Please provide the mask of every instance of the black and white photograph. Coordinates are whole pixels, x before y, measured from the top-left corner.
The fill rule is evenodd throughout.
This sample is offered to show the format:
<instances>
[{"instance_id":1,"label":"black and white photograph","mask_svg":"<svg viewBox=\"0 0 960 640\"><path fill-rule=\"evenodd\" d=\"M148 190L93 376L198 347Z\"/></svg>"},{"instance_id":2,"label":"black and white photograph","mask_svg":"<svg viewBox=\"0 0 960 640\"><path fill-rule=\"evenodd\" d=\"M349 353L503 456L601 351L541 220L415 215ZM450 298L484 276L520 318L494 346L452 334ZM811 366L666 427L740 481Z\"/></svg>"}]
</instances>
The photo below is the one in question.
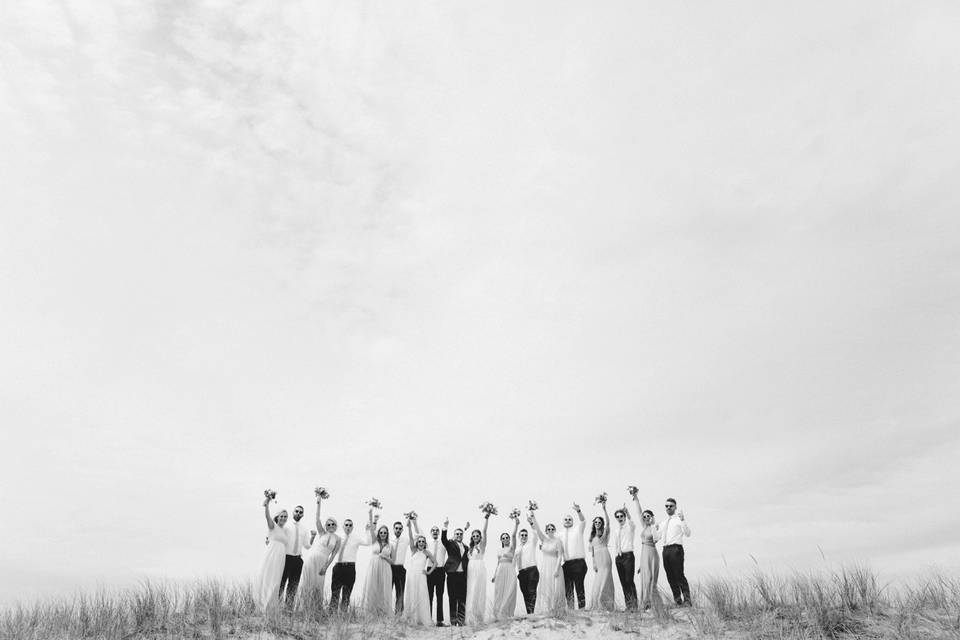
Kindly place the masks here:
<instances>
[{"instance_id":1,"label":"black and white photograph","mask_svg":"<svg viewBox=\"0 0 960 640\"><path fill-rule=\"evenodd\" d=\"M883 639L960 638L960 280L960 3L943 1L673 2L267 0L5 0L0 5L0 468L6 515L0 519L0 640L324 640Z\"/></svg>"}]
</instances>

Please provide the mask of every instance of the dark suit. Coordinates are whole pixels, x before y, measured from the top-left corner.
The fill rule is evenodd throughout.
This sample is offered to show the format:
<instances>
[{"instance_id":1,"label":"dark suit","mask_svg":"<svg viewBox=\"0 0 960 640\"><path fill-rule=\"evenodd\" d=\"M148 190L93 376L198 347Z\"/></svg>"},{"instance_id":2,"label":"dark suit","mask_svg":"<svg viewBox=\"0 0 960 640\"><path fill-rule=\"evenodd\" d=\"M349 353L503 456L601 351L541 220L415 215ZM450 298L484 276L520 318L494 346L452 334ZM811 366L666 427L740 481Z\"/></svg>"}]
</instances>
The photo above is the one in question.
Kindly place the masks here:
<instances>
[{"instance_id":1,"label":"dark suit","mask_svg":"<svg viewBox=\"0 0 960 640\"><path fill-rule=\"evenodd\" d=\"M466 585L467 570L469 559L467 555L469 549L466 545L449 540L447 536L447 530L443 529L441 533L441 541L447 553L447 558L444 568L447 578L447 586L449 606L449 615L452 626L463 626L465 619Z\"/></svg>"}]
</instances>

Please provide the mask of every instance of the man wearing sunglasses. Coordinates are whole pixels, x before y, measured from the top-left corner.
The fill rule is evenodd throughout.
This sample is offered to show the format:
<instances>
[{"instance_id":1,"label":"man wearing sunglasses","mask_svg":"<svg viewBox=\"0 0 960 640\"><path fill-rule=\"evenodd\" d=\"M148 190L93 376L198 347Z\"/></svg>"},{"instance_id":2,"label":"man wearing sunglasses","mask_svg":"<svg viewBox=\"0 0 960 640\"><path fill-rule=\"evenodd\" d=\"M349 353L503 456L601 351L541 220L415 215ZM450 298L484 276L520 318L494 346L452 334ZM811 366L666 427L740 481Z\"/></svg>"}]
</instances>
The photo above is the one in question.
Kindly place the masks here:
<instances>
[{"instance_id":1,"label":"man wearing sunglasses","mask_svg":"<svg viewBox=\"0 0 960 640\"><path fill-rule=\"evenodd\" d=\"M689 586L684 574L684 557L683 538L691 535L690 529L686 521L682 510L677 511L677 504L675 499L669 497L665 502L665 508L668 518L658 526L662 548L663 566L676 604L680 606L692 606Z\"/></svg>"},{"instance_id":2,"label":"man wearing sunglasses","mask_svg":"<svg viewBox=\"0 0 960 640\"><path fill-rule=\"evenodd\" d=\"M537 589L540 577L537 565L537 543L530 539L528 530L524 528L519 531L519 541L515 556L515 561L518 571L518 580L521 594L528 614L534 614L537 596Z\"/></svg>"},{"instance_id":3,"label":"man wearing sunglasses","mask_svg":"<svg viewBox=\"0 0 960 640\"><path fill-rule=\"evenodd\" d=\"M301 576L303 566L302 551L310 548L316 535L316 531L311 532L308 525L301 523L304 513L304 508L301 504L294 507L292 520L287 522L284 528L287 537L285 561L279 591L281 598L286 588L286 596L285 600L288 607L293 607Z\"/></svg>"},{"instance_id":4,"label":"man wearing sunglasses","mask_svg":"<svg viewBox=\"0 0 960 640\"><path fill-rule=\"evenodd\" d=\"M333 567L331 582L331 597L329 606L331 611L339 610L348 611L352 591L356 578L356 562L359 546L371 546L371 535L369 530L359 533L354 533L354 522L350 519L345 519L343 524L344 534L340 544L336 563Z\"/></svg>"},{"instance_id":5,"label":"man wearing sunglasses","mask_svg":"<svg viewBox=\"0 0 960 640\"><path fill-rule=\"evenodd\" d=\"M584 541L585 519L578 504L574 503L573 508L579 520L575 527L573 518L569 515L564 516L563 521L564 531L561 537L564 547L564 555L566 559L562 568L564 579L566 600L568 608L575 609L574 592L576 592L577 600L580 609L585 609L585 589L584 582L587 571L587 566L585 560L585 548Z\"/></svg>"},{"instance_id":6,"label":"man wearing sunglasses","mask_svg":"<svg viewBox=\"0 0 960 640\"><path fill-rule=\"evenodd\" d=\"M622 508L618 509L613 513L618 525L615 539L616 547L615 565L624 596L627 611L638 609L638 603L636 587L634 580L635 560L634 550L635 525L625 504ZM635 494L633 498L636 503L639 511L640 507L638 498Z\"/></svg>"}]
</instances>

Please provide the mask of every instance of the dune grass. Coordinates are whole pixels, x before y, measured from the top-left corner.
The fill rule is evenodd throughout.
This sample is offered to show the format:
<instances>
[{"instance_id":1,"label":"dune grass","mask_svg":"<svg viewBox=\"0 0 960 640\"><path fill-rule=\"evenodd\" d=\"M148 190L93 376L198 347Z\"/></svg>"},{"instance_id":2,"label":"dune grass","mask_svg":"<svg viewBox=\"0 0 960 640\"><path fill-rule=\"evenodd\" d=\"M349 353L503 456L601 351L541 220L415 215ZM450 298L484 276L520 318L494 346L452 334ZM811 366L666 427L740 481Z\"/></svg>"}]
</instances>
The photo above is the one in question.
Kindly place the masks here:
<instances>
[{"instance_id":1,"label":"dune grass","mask_svg":"<svg viewBox=\"0 0 960 640\"><path fill-rule=\"evenodd\" d=\"M857 565L826 573L776 575L759 572L739 579L707 578L694 585L694 608L667 609L662 615L616 612L603 616L604 636L724 638L960 638L960 580L939 575L896 585L881 584L876 573ZM258 613L250 584L228 584L213 579L186 584L145 582L134 588L16 606L0 613L0 638L22 640L96 639L101 640L257 638L330 639L402 638L417 634L414 629L393 618L375 619L355 609L341 614L321 614L317 610ZM569 611L557 620L565 628L595 623ZM470 630L446 630L443 637L469 637ZM543 626L534 620L530 626Z\"/></svg>"}]
</instances>

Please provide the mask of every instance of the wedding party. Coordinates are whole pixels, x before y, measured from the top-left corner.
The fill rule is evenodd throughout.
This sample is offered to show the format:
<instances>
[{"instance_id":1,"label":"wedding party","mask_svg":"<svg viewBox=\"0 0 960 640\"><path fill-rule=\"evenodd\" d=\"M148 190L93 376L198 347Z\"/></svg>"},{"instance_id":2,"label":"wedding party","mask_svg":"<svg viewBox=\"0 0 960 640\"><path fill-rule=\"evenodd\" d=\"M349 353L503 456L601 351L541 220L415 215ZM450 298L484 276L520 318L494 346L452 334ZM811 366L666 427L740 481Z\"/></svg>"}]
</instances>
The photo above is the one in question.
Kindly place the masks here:
<instances>
[{"instance_id":1,"label":"wedding party","mask_svg":"<svg viewBox=\"0 0 960 640\"><path fill-rule=\"evenodd\" d=\"M571 512L561 516L562 532L550 518L541 523L537 501L527 501L525 517L518 507L509 512L507 530L498 535L493 575L489 578L486 564L489 522L500 513L490 501L479 505L481 527L471 529L470 521L451 530L449 518L429 527L429 537L421 531L418 514L411 509L390 526L380 521L383 506L378 498L369 499L364 527L355 528L353 519L343 519L343 534L338 533L338 520L322 512L331 495L326 487L314 489L316 507L313 520L305 520L305 507L298 504L291 511L275 506L278 491L264 490L263 512L267 527L266 548L255 586L258 607L265 613L281 607L323 613L349 611L351 605L374 617L396 616L412 625L477 626L531 614L557 616L569 610L615 611L614 566L625 610L662 615L664 604L658 585L661 563L675 607L693 607L685 569L684 540L692 534L684 512L672 496L664 500L664 518L658 522L653 510L641 507L638 486L627 487L628 501L614 511L615 526L608 511L608 494L604 491L593 500L602 513L592 518L588 536L585 516L578 502L571 503ZM353 598L360 547L370 547L359 597ZM591 596L586 598L585 577L592 576ZM447 593L446 616L443 595Z\"/></svg>"}]
</instances>

